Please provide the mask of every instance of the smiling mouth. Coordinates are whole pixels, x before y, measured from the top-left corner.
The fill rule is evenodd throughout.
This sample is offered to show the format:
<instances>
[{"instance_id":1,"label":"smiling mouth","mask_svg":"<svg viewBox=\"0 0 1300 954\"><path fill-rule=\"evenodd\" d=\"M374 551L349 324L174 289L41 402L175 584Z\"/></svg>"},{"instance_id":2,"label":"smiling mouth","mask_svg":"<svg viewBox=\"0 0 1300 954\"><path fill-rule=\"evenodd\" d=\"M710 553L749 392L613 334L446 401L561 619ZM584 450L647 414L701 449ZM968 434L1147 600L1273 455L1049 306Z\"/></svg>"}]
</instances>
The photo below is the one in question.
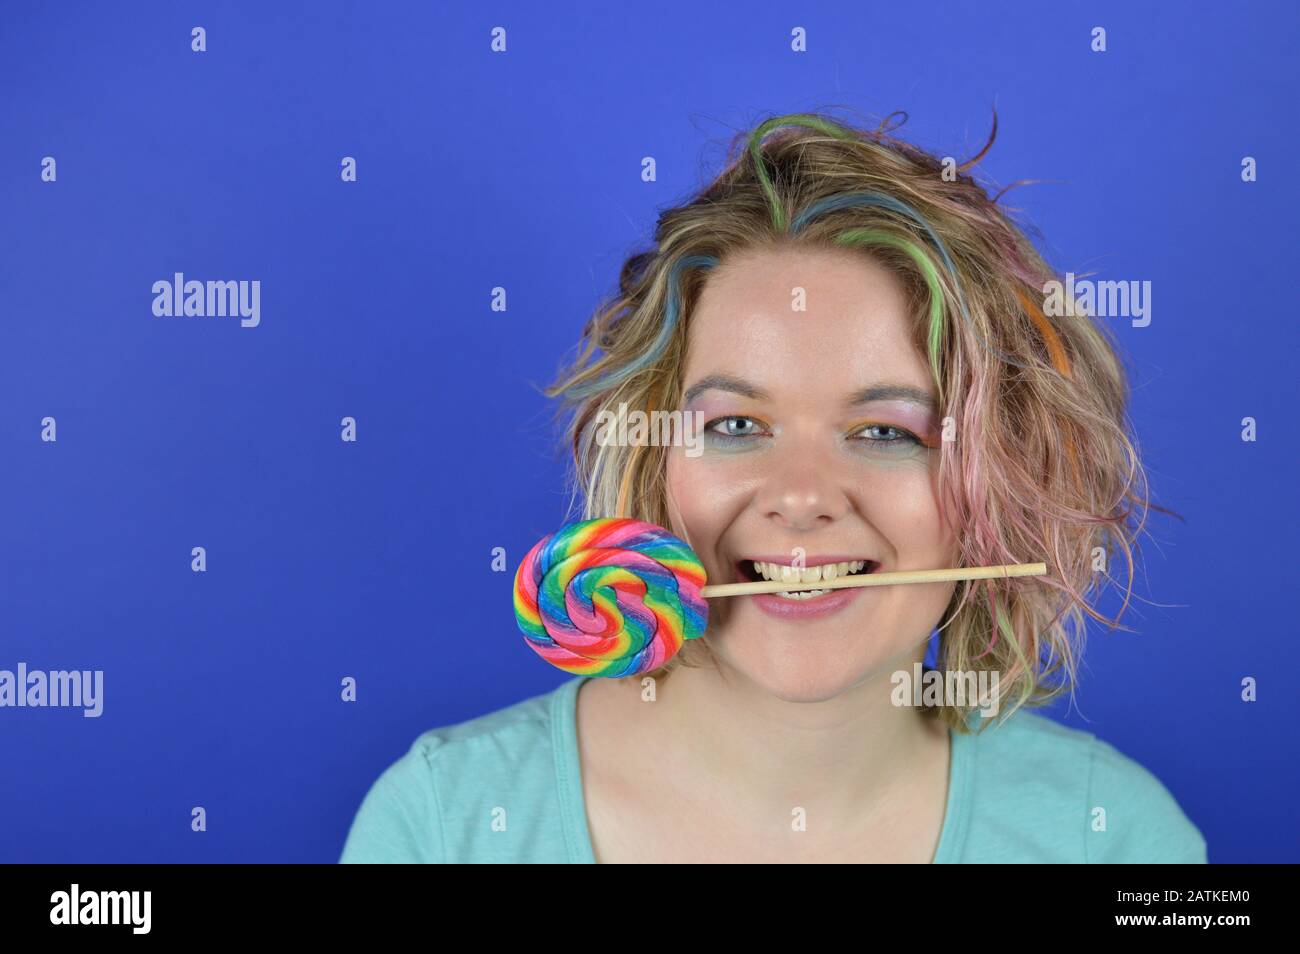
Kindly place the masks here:
<instances>
[{"instance_id":1,"label":"smiling mouth","mask_svg":"<svg viewBox=\"0 0 1300 954\"><path fill-rule=\"evenodd\" d=\"M805 584L871 573L879 567L879 563L863 559L803 566L799 568L787 565L763 561L741 560L738 565L742 581L776 581ZM773 594L782 598L797 601L813 599L835 591L826 588L783 591Z\"/></svg>"}]
</instances>

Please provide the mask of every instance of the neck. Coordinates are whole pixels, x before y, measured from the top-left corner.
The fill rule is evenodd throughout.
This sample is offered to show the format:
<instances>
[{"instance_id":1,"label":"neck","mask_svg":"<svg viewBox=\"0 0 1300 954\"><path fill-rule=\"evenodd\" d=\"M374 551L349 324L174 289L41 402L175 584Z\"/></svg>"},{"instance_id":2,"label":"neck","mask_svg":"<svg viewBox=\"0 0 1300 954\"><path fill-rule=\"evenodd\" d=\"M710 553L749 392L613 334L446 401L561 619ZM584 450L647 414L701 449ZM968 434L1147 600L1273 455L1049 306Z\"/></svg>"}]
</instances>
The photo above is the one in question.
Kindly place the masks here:
<instances>
[{"instance_id":1,"label":"neck","mask_svg":"<svg viewBox=\"0 0 1300 954\"><path fill-rule=\"evenodd\" d=\"M826 700L811 702L783 700L722 662L694 669L678 668L658 687L656 703L648 707L647 740L676 777L689 780L692 794L757 819L789 814L792 806L815 806L826 820L839 820L846 826L869 819L907 795L920 767L947 750L947 728L917 707L893 705L891 675L900 668L909 672L924 656L924 645L885 665L874 675Z\"/></svg>"}]
</instances>

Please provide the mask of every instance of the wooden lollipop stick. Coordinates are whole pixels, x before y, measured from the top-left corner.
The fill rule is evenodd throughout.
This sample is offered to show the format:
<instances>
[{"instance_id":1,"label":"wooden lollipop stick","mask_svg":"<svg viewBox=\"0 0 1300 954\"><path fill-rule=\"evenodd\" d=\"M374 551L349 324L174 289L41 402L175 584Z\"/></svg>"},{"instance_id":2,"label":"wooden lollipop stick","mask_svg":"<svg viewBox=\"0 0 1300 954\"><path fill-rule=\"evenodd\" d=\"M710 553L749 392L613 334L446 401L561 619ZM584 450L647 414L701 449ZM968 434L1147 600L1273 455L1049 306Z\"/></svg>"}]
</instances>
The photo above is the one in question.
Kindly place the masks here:
<instances>
[{"instance_id":1,"label":"wooden lollipop stick","mask_svg":"<svg viewBox=\"0 0 1300 954\"><path fill-rule=\"evenodd\" d=\"M905 584L1036 576L1047 575L1047 566L1042 562L1036 563L959 568L900 571L853 575L815 582L754 581L750 582L707 585L700 592L706 598L761 594L819 589L832 589Z\"/></svg>"}]
</instances>

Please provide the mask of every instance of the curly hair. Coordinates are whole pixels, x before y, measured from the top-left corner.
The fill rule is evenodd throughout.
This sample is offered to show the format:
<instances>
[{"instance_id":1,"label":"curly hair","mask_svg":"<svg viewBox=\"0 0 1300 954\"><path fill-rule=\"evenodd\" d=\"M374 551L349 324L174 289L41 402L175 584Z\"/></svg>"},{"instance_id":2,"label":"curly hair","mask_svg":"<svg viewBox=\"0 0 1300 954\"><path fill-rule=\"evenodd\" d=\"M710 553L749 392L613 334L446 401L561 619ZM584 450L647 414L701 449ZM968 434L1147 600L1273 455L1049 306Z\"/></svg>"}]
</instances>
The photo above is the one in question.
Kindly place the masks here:
<instances>
[{"instance_id":1,"label":"curly hair","mask_svg":"<svg viewBox=\"0 0 1300 954\"><path fill-rule=\"evenodd\" d=\"M858 129L823 112L777 116L736 137L723 172L694 198L659 215L653 249L629 256L621 270L618 294L604 302L584 327L577 354L546 392L573 413L567 429L575 471L571 511L580 507L581 517L628 516L668 526L664 447L611 445L594 437L601 414L622 404L649 412L679 406L690 312L713 265L746 249L797 246L856 248L900 278L914 312L914 341L933 374L945 426L957 439L945 439L940 450L937 505L959 537L962 565L975 566L1044 560L1048 577L959 583L939 625L939 667L947 672L998 671L998 704L1005 718L1021 706L1043 705L1075 684L1088 616L1117 628L1132 594L1135 548L1148 511L1147 480L1126 415L1128 386L1115 344L1094 319L1077 306L1071 318L1048 320L1043 309L1045 285L1058 277L1003 209L969 173L996 138L997 119L982 152L962 165L938 158L893 136L889 117L875 130ZM1123 605L1112 619L1095 608L1111 578L1109 561L1121 556L1127 571ZM666 677L676 665L699 666L709 654L706 640L694 640L652 677ZM929 712L959 732L971 732L970 704L932 706Z\"/></svg>"}]
</instances>

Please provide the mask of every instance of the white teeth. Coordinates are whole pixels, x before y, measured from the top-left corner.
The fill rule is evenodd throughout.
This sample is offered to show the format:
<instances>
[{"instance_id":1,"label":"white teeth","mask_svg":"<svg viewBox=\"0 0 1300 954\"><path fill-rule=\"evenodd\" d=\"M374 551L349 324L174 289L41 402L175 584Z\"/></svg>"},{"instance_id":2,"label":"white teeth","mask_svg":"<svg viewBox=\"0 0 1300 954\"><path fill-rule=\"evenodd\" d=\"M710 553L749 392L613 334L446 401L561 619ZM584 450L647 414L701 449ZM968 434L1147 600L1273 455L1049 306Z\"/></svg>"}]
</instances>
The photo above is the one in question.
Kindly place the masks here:
<instances>
[{"instance_id":1,"label":"white teeth","mask_svg":"<svg viewBox=\"0 0 1300 954\"><path fill-rule=\"evenodd\" d=\"M758 574L765 580L784 582L813 583L825 580L830 581L862 570L866 565L866 561L858 560L798 568L786 565L754 561L753 565ZM810 598L830 590L813 590L789 594L781 594L796 598Z\"/></svg>"},{"instance_id":2,"label":"white teeth","mask_svg":"<svg viewBox=\"0 0 1300 954\"><path fill-rule=\"evenodd\" d=\"M780 592L774 595L784 598L794 600L804 600L814 598L833 591L826 589L818 589L816 590L805 590L789 592Z\"/></svg>"}]
</instances>

